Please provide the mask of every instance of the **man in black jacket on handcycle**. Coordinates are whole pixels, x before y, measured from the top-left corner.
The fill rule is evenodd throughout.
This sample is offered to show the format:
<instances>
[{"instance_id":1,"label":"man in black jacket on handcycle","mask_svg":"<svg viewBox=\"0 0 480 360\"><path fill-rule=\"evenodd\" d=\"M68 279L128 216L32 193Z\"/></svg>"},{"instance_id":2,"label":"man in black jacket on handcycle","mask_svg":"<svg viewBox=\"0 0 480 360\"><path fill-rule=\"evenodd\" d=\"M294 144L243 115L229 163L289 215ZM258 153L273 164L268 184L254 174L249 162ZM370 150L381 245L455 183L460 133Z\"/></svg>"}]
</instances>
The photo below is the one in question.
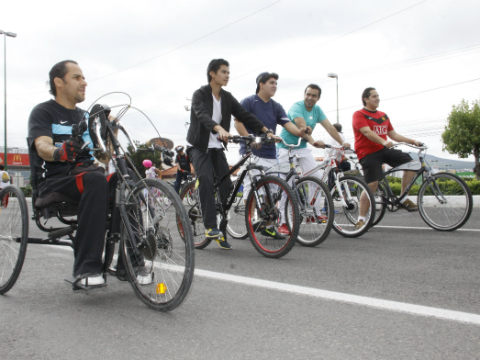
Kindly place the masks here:
<instances>
[{"instance_id":1,"label":"man in black jacket on handcycle","mask_svg":"<svg viewBox=\"0 0 480 360\"><path fill-rule=\"evenodd\" d=\"M223 148L231 135L229 132L232 114L238 120L257 133L266 133L268 137L274 137L274 133L269 130L252 114L246 111L233 96L221 88L228 84L230 72L228 62L223 59L213 59L207 67L207 77L209 84L202 87L193 93L190 124L187 136L187 153L193 164L199 184L199 193L206 237L213 238L224 249L231 249L230 245L226 240L226 229L217 229L217 223L214 190L214 176L220 178L228 172L229 168ZM220 185L220 196L225 202L232 184L228 179Z\"/></svg>"}]
</instances>

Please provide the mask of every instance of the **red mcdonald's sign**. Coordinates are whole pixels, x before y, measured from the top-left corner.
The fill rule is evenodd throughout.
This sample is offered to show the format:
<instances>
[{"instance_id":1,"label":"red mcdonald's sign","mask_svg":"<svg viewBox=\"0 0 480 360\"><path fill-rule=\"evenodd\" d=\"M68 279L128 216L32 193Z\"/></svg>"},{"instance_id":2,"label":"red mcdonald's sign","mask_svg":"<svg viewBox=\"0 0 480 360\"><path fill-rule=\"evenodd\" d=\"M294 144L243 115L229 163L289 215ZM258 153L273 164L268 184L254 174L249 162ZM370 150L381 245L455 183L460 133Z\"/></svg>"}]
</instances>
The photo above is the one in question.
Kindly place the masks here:
<instances>
[{"instance_id":1,"label":"red mcdonald's sign","mask_svg":"<svg viewBox=\"0 0 480 360\"><path fill-rule=\"evenodd\" d=\"M30 166L29 157L28 153L8 153L7 155L8 165L17 166ZM5 160L4 157L4 153L0 153L0 164L3 165Z\"/></svg>"}]
</instances>

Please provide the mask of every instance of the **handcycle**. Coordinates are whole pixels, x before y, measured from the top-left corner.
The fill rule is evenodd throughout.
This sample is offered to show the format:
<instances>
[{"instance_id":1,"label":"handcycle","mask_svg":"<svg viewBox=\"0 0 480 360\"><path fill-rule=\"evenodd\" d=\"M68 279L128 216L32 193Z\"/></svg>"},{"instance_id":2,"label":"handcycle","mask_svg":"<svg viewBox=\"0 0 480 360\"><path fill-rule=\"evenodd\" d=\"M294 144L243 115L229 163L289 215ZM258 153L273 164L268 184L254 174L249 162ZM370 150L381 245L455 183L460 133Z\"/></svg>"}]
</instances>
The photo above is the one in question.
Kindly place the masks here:
<instances>
[{"instance_id":1,"label":"handcycle","mask_svg":"<svg viewBox=\"0 0 480 360\"><path fill-rule=\"evenodd\" d=\"M333 202L332 197L326 184L315 176L302 176L303 173L300 167L295 162L296 155L292 155L292 151L301 145L301 138L297 144L288 144L282 139L283 144L288 148L288 162L278 164L265 171L266 175L278 173L285 177L287 182L291 185L299 204L300 218L301 224L297 240L301 245L312 247L320 244L327 238L332 228L334 219ZM289 232L292 226L289 222L290 217L286 217L286 224ZM285 203L285 199L280 199L281 207ZM281 197L281 194L276 194L277 199ZM322 210L325 204L327 204L323 213Z\"/></svg>"},{"instance_id":2,"label":"handcycle","mask_svg":"<svg viewBox=\"0 0 480 360\"><path fill-rule=\"evenodd\" d=\"M110 143L116 158L115 168L118 179L108 217L104 250L102 275L106 281L108 273L123 274L130 283L136 294L147 306L160 311L169 311L179 306L187 296L193 280L194 264L193 232L186 211L177 194L163 181L155 179L142 179L135 167L128 153L117 138L116 132L121 131L129 141L131 147L135 152L135 145L125 128L118 122L111 122L107 119L111 109L104 105L95 104L91 109L87 127L93 142L93 150L100 150L107 153L112 159L112 152L106 144ZM28 236L28 213L26 200L20 189L14 186L9 186L0 191L0 200L10 195L9 205L0 210L0 294L4 294L13 287L21 271L24 261L28 243L67 246L73 247L72 239L78 226L76 217L79 202L59 193L54 193L43 198L39 197L36 181L35 167L32 160L32 151L29 151L33 182L32 217L39 229L48 233L47 238L34 238ZM79 277L66 279L74 289L91 290L105 285L88 285L88 273ZM167 211L157 198L152 206L150 199L159 190L168 195L174 205ZM119 244L119 256L122 260L123 268L112 268L116 244ZM150 281L146 283L138 282L137 273L139 266L148 274ZM46 222L55 216L65 227L45 227ZM140 111L129 104L120 106L117 121L131 108ZM154 146L152 150L165 151L164 147Z\"/></svg>"},{"instance_id":3,"label":"handcycle","mask_svg":"<svg viewBox=\"0 0 480 360\"><path fill-rule=\"evenodd\" d=\"M306 176L318 170L323 170L322 181L327 183L330 171L334 173L334 183L330 185L330 190L333 200L334 217L333 228L337 233L345 237L358 237L365 233L371 225L375 217L375 198L373 193L370 188L364 180L358 176L353 171L343 172L338 168L338 163L342 161L346 150L343 146L325 145L326 148L331 148L332 152L330 157L325 158L323 162L316 168L303 175ZM366 216L365 226L358 229L356 226L359 214L360 198L363 192L365 193L370 204L369 210ZM328 203L324 206L328 208Z\"/></svg>"},{"instance_id":4,"label":"handcycle","mask_svg":"<svg viewBox=\"0 0 480 360\"><path fill-rule=\"evenodd\" d=\"M234 136L230 138L229 142L237 143L244 142L246 149L246 156L232 167L229 172L216 181L214 185L216 196L217 226L225 234L228 223L232 221L246 224L248 236L256 250L267 258L279 258L287 254L293 248L299 230L300 220L297 198L288 184L277 176L267 176L263 175L264 168L253 163L247 164L232 186L226 200L222 199L218 190L221 184L253 156L251 148L252 143L263 144L270 143L271 139L252 136ZM196 249L203 249L209 245L212 239L205 236L205 229L203 223L200 200L197 189L199 179L186 185L182 191L181 198L184 199L193 190L194 205L187 204L189 218L194 229L195 245ZM274 239L264 232L269 225L278 226L281 211L286 211L292 226L291 234L282 239ZM236 197L246 175L250 176L252 187L244 205L244 213L232 211L232 204L244 202ZM279 200L273 196L280 191L286 197L288 208L279 208ZM260 174L254 176L250 170L259 170Z\"/></svg>"},{"instance_id":5,"label":"handcycle","mask_svg":"<svg viewBox=\"0 0 480 360\"><path fill-rule=\"evenodd\" d=\"M445 172L438 173L434 173L425 158L425 153L428 148L426 145L418 146L406 143L397 143L392 148L404 145L419 150L419 161L412 161L389 170L384 173L385 177L379 181L376 197L377 210L378 214L373 225L378 224L384 216L387 209L392 212L395 212L402 208L404 208L401 201L405 198L418 178L422 177L422 183L419 189L417 197L417 204L420 215L427 225L436 230L443 231L451 231L460 228L467 222L471 215L473 208L473 199L471 191L466 183L461 178L454 174ZM404 192L398 196L394 195L387 178L387 176L397 171L403 171L417 171L414 177L407 186Z\"/></svg>"}]
</instances>

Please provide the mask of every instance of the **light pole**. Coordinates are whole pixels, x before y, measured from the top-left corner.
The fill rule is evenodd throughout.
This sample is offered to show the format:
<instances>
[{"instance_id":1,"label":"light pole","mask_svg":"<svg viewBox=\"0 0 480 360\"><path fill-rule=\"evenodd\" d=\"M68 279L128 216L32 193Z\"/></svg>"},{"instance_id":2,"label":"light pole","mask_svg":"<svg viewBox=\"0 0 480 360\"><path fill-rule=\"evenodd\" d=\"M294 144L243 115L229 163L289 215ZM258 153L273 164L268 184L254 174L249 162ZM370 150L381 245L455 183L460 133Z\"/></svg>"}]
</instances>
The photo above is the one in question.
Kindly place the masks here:
<instances>
[{"instance_id":1,"label":"light pole","mask_svg":"<svg viewBox=\"0 0 480 360\"><path fill-rule=\"evenodd\" d=\"M336 78L336 84L337 102L337 123L339 123L339 107L338 100L339 102L338 93L338 75L335 73L328 73L328 77L332 78Z\"/></svg>"},{"instance_id":2,"label":"light pole","mask_svg":"<svg viewBox=\"0 0 480 360\"><path fill-rule=\"evenodd\" d=\"M4 34L4 152L5 172L8 168L7 161L7 105L7 90L6 85L7 87L6 72L6 36L15 38L18 34L10 32L5 32L1 30L0 31L0 35Z\"/></svg>"}]
</instances>

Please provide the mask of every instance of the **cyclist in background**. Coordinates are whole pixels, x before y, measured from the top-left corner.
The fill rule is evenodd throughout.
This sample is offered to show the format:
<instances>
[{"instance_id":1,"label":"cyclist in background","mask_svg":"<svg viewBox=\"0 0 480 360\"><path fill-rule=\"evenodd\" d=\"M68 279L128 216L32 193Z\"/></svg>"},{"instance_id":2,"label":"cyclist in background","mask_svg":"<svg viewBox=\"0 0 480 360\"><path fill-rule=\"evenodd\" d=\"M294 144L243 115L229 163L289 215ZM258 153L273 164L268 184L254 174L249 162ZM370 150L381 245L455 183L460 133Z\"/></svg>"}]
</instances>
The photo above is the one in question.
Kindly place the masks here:
<instances>
[{"instance_id":1,"label":"cyclist in background","mask_svg":"<svg viewBox=\"0 0 480 360\"><path fill-rule=\"evenodd\" d=\"M346 171L351 170L351 164L344 156L342 160L338 165L338 169L342 171ZM341 144L328 134L326 135L325 142L326 145L341 146ZM342 131L342 125L338 123L334 123L333 125L338 132L343 142L345 141L345 137ZM328 179L328 185L333 187L334 177L334 172L330 171ZM325 148L325 158L331 157L335 150L330 148L331 149Z\"/></svg>"},{"instance_id":2,"label":"cyclist in background","mask_svg":"<svg viewBox=\"0 0 480 360\"><path fill-rule=\"evenodd\" d=\"M177 171L175 185L175 192L179 193L181 186L182 181L187 178L187 174L191 171L190 161L188 157L184 151L184 146L180 145L175 148L177 154L175 158L175 163L177 166Z\"/></svg>"},{"instance_id":3,"label":"cyclist in background","mask_svg":"<svg viewBox=\"0 0 480 360\"><path fill-rule=\"evenodd\" d=\"M365 180L374 193L378 186L378 182L383 179L384 175L381 167L385 163L393 167L399 166L413 160L410 155L399 150L391 149L393 142L387 139L387 134L390 139L399 142L406 142L417 146L421 146L421 142L407 138L395 132L387 115L383 112L377 110L380 102L379 95L375 88L369 87L364 90L362 94L362 100L364 108L354 113L352 122L355 138L355 150L364 172ZM365 217L369 208L369 201L363 193L361 199L358 220L356 224L356 229L362 228L365 224ZM415 175L415 171L404 171L401 184L402 194ZM407 209L416 211L419 207L406 196L402 201L403 206Z\"/></svg>"},{"instance_id":4,"label":"cyclist in background","mask_svg":"<svg viewBox=\"0 0 480 360\"><path fill-rule=\"evenodd\" d=\"M143 161L143 165L146 169L145 174L146 174L146 178L160 178L161 180L162 175L162 171L153 166L153 162L151 160L147 159Z\"/></svg>"}]
</instances>

